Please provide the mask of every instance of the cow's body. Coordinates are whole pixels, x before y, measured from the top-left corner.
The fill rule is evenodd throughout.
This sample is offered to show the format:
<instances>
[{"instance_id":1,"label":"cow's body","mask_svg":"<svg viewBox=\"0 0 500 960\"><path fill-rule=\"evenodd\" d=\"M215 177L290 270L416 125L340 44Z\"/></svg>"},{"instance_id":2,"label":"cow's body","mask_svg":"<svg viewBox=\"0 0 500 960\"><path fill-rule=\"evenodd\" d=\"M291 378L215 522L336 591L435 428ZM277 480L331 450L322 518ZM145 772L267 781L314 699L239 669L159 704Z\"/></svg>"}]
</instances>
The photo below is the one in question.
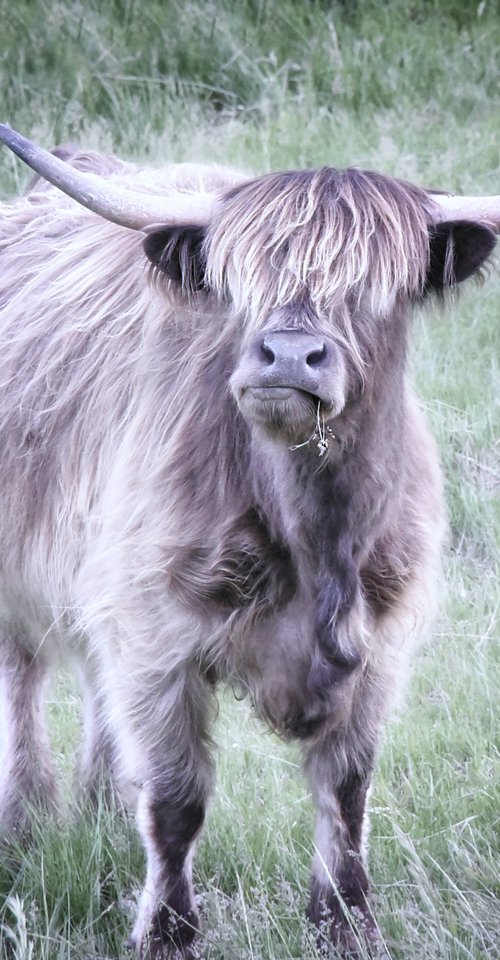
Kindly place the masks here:
<instances>
[{"instance_id":1,"label":"cow's body","mask_svg":"<svg viewBox=\"0 0 500 960\"><path fill-rule=\"evenodd\" d=\"M62 649L78 656L90 693L82 776L94 790L102 763L139 792L139 823L148 854L148 874L133 938L140 953L160 957L174 944L189 957L193 928L197 926L190 871L192 845L202 825L213 772L209 750L209 722L216 681L232 680L248 692L257 712L282 735L302 739L306 767L318 811L310 916L319 924L326 906L333 939L349 948L353 938L339 903L337 887L349 907L359 906L368 938L376 936L361 853L365 798L382 723L415 639L432 607L444 515L436 452L406 381L407 302L421 298L428 276L428 241L425 194L398 182L352 173L289 174L248 182L234 173L184 166L144 174L98 157L75 161L160 194L229 194L205 232L202 255L198 230L155 230L145 244L158 281L151 284L140 235L103 220L38 182L29 197L3 207L0 218L0 656L8 695L9 763L3 765L2 818L8 827L23 824L25 800L49 800L56 795L48 752L45 747L40 701L46 671ZM290 400L283 393L282 373L269 380L269 369L303 367ZM324 376L317 389L306 390L300 376ZM296 361L306 337L313 344L305 360Z\"/></svg>"}]
</instances>

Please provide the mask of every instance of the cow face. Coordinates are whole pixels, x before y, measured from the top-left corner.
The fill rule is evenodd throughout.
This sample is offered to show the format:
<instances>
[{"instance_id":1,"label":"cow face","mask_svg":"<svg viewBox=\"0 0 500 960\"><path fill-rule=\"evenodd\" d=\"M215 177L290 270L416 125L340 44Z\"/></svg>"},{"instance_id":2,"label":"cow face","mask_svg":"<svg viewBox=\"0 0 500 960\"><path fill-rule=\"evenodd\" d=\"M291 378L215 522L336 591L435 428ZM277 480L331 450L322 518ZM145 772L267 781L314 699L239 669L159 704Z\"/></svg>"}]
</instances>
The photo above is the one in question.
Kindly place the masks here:
<instances>
[{"instance_id":1,"label":"cow face","mask_svg":"<svg viewBox=\"0 0 500 960\"><path fill-rule=\"evenodd\" d=\"M307 440L319 422L325 424L337 416L344 407L350 378L341 346L332 335L336 325L322 323L305 299L276 309L267 316L265 326L257 331L250 329L244 337L240 357L230 383L231 390L245 419L275 437L280 437L287 443L300 443ZM144 240L145 252L155 267L182 295L190 297L211 289L207 275L207 254L206 231L194 225L155 231Z\"/></svg>"}]
</instances>

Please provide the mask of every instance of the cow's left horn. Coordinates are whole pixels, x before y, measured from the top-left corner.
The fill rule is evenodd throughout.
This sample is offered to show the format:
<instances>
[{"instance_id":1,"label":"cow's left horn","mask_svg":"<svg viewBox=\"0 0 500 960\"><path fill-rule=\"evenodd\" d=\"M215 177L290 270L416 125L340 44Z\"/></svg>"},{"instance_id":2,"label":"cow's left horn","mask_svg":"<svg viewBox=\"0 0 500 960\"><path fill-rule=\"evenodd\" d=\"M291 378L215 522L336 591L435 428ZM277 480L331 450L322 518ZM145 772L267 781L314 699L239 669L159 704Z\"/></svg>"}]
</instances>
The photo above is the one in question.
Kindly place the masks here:
<instances>
[{"instance_id":1,"label":"cow's left horn","mask_svg":"<svg viewBox=\"0 0 500 960\"><path fill-rule=\"evenodd\" d=\"M435 218L436 222L460 220L469 220L484 223L500 234L500 196L480 197L469 197L435 194L430 193L430 197L433 202L436 214Z\"/></svg>"},{"instance_id":2,"label":"cow's left horn","mask_svg":"<svg viewBox=\"0 0 500 960\"><path fill-rule=\"evenodd\" d=\"M79 203L106 219L128 228L138 230L154 224L182 225L195 223L200 225L208 222L215 198L209 194L178 194L173 198L159 197L128 190L94 174L80 171L24 137L7 125L0 123L0 139L19 157L37 173Z\"/></svg>"}]
</instances>

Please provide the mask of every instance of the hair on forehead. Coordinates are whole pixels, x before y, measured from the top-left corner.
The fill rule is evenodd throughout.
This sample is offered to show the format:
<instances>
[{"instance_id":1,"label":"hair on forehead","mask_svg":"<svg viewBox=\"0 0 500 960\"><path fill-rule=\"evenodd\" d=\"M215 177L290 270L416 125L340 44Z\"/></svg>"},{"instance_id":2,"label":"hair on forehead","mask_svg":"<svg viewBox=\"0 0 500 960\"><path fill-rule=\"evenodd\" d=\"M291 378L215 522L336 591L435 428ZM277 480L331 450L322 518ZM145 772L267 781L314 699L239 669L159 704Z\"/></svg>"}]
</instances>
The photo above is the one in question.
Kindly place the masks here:
<instances>
[{"instance_id":1,"label":"hair on forehead","mask_svg":"<svg viewBox=\"0 0 500 960\"><path fill-rule=\"evenodd\" d=\"M348 300L352 305L365 300L374 313L380 313L398 292L418 297L423 289L429 256L428 217L429 200L426 192L406 182L355 169L337 170L326 167L318 170L274 173L238 185L222 199L217 218L210 228L207 247L210 283L218 290L229 290L236 307L255 317L264 316L277 307L306 297L320 316Z\"/></svg>"}]
</instances>

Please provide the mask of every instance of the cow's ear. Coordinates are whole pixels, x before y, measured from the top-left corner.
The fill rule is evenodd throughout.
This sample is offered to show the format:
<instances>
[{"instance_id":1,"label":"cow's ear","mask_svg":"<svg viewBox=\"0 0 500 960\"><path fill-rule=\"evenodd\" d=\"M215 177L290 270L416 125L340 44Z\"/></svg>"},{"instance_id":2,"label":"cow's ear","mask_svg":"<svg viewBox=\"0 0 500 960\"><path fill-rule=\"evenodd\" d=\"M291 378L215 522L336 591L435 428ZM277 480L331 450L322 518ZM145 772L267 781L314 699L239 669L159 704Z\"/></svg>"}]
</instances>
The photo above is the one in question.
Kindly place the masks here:
<instances>
[{"instance_id":1,"label":"cow's ear","mask_svg":"<svg viewBox=\"0 0 500 960\"><path fill-rule=\"evenodd\" d=\"M496 234L486 225L469 221L443 222L433 227L430 232L430 254L428 271L426 281L426 290L441 293L455 284L464 280L476 273L491 254L496 242Z\"/></svg>"},{"instance_id":2,"label":"cow's ear","mask_svg":"<svg viewBox=\"0 0 500 960\"><path fill-rule=\"evenodd\" d=\"M154 230L147 235L143 243L144 250L147 257L160 273L180 286L185 292L190 294L205 289L205 282L206 262L203 247L205 236L205 228L198 225L187 225L176 227L167 227Z\"/></svg>"}]
</instances>

